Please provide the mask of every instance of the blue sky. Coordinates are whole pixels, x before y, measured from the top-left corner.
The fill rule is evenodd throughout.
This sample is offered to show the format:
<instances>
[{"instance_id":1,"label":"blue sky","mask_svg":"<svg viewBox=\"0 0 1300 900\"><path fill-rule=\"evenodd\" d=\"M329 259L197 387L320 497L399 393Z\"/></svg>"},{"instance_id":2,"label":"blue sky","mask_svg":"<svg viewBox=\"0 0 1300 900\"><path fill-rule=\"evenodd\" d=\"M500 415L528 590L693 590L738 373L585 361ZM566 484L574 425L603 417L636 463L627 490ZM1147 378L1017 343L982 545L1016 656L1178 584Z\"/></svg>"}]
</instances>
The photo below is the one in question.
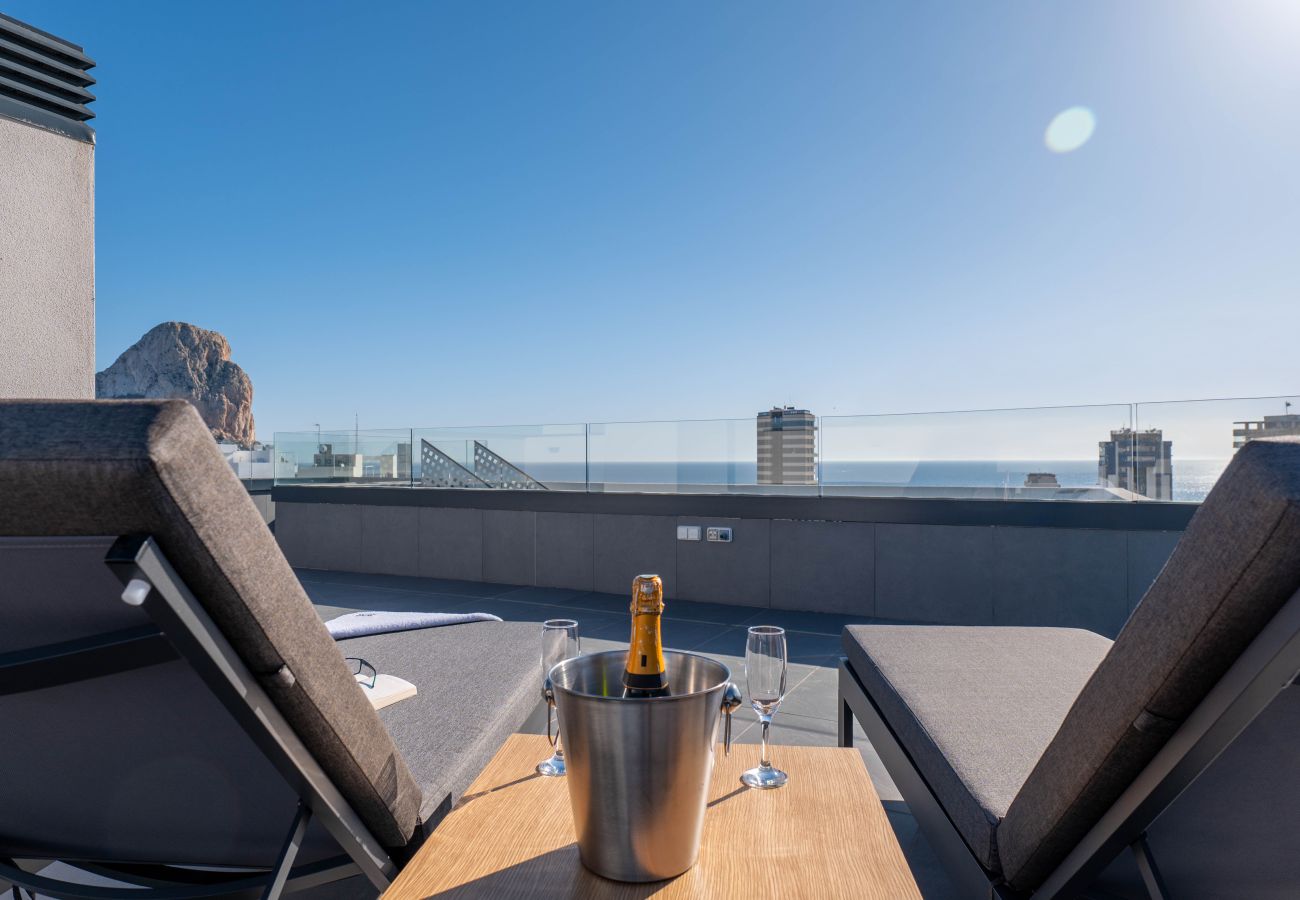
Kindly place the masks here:
<instances>
[{"instance_id":1,"label":"blue sky","mask_svg":"<svg viewBox=\"0 0 1300 900\"><path fill-rule=\"evenodd\" d=\"M153 324L175 318L224 332L254 383L258 433L325 425L389 426L743 417L778 402L839 414L1294 393L1300 380L1300 5L1278 0L1207 3L281 3L9 2L7 13L82 44L97 61L97 356L102 369ZM1080 104L1096 114L1093 138L1073 153L1050 153L1043 132L1056 114Z\"/></svg>"}]
</instances>

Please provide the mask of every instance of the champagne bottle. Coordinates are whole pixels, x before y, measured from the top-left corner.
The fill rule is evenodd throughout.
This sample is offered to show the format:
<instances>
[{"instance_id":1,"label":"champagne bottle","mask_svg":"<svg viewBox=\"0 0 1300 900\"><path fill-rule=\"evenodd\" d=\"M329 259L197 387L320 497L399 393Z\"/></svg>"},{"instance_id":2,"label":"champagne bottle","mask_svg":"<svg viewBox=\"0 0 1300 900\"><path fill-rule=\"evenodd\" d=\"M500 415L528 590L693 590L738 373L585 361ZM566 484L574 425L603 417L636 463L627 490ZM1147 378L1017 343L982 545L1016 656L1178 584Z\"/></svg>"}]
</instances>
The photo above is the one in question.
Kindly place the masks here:
<instances>
[{"instance_id":1,"label":"champagne bottle","mask_svg":"<svg viewBox=\"0 0 1300 900\"><path fill-rule=\"evenodd\" d=\"M664 606L662 581L658 575L639 575L634 579L630 610L632 617L632 629L623 681L625 689L623 696L631 698L665 696L669 691L665 661L662 648L661 623Z\"/></svg>"}]
</instances>

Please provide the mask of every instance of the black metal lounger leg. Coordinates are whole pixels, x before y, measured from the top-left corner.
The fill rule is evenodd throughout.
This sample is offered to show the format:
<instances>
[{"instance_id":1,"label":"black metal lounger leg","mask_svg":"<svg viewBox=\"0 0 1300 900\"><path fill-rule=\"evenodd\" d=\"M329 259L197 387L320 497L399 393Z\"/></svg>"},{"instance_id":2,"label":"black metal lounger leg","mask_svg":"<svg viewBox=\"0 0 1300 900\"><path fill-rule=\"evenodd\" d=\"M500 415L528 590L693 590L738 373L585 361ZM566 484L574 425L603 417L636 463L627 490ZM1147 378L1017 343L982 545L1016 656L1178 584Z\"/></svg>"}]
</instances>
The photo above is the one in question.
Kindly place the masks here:
<instances>
[{"instance_id":1,"label":"black metal lounger leg","mask_svg":"<svg viewBox=\"0 0 1300 900\"><path fill-rule=\"evenodd\" d=\"M842 694L837 697L839 706L838 729L838 746L848 748L853 747L854 735L853 730L854 718L852 710Z\"/></svg>"},{"instance_id":2,"label":"black metal lounger leg","mask_svg":"<svg viewBox=\"0 0 1300 900\"><path fill-rule=\"evenodd\" d=\"M1170 895L1157 866L1144 832L1130 847L1135 859L1145 887L1152 900L1169 900Z\"/></svg>"},{"instance_id":3,"label":"black metal lounger leg","mask_svg":"<svg viewBox=\"0 0 1300 900\"><path fill-rule=\"evenodd\" d=\"M293 867L294 861L302 844L306 830L311 818L311 810L304 804L300 802L292 825L280 852L270 880L262 896L262 900L278 900Z\"/></svg>"}]
</instances>

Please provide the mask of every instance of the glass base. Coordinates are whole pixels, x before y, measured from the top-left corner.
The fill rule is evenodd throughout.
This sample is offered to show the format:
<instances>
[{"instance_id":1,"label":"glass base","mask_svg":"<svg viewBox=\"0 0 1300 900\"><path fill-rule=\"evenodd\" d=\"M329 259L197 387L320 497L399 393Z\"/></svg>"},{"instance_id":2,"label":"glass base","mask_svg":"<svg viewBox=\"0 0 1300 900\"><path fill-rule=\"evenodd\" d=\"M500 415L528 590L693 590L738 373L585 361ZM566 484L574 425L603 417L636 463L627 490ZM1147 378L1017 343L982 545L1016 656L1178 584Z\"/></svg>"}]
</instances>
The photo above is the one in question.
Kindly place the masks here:
<instances>
[{"instance_id":1,"label":"glass base","mask_svg":"<svg viewBox=\"0 0 1300 900\"><path fill-rule=\"evenodd\" d=\"M746 771L741 776L741 782L752 788L761 789L779 788L787 783L788 775L784 772L771 766L765 767L759 766Z\"/></svg>"},{"instance_id":2,"label":"glass base","mask_svg":"<svg viewBox=\"0 0 1300 900\"><path fill-rule=\"evenodd\" d=\"M544 776L564 776L566 773L565 761L562 755L557 754L538 764L535 771Z\"/></svg>"}]
</instances>

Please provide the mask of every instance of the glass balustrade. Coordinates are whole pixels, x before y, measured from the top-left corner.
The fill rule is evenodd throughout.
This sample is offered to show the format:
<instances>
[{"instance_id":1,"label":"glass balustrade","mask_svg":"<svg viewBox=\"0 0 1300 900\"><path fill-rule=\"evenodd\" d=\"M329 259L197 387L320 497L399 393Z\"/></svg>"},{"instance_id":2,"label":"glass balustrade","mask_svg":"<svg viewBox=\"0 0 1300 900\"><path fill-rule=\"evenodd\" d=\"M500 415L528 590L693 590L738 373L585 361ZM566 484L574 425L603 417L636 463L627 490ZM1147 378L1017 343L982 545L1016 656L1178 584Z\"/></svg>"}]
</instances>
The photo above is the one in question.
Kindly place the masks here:
<instances>
[{"instance_id":1,"label":"glass balustrade","mask_svg":"<svg viewBox=\"0 0 1300 900\"><path fill-rule=\"evenodd\" d=\"M1135 405L1135 432L1139 446L1136 454L1138 483L1155 499L1198 502L1205 498L1237 450L1247 442L1263 438L1300 435L1300 395L1261 398L1142 403Z\"/></svg>"},{"instance_id":2,"label":"glass balustrade","mask_svg":"<svg viewBox=\"0 0 1300 900\"><path fill-rule=\"evenodd\" d=\"M1300 396L884 415L816 417L800 409L775 410L745 419L369 430L318 430L276 433L272 457L277 483L347 483L444 488L656 493L747 494L1117 502L1200 502L1241 445L1260 438L1300 434Z\"/></svg>"},{"instance_id":3,"label":"glass balustrade","mask_svg":"<svg viewBox=\"0 0 1300 900\"><path fill-rule=\"evenodd\" d=\"M412 474L412 437L410 429L275 432L272 454L276 483L352 483L410 485Z\"/></svg>"},{"instance_id":4,"label":"glass balustrade","mask_svg":"<svg viewBox=\"0 0 1300 900\"><path fill-rule=\"evenodd\" d=\"M412 430L415 450L413 483L427 487L493 489L582 491L587 490L587 426L583 424L556 425L419 428Z\"/></svg>"},{"instance_id":5,"label":"glass balustrade","mask_svg":"<svg viewBox=\"0 0 1300 900\"><path fill-rule=\"evenodd\" d=\"M830 416L821 418L821 479L823 496L941 497L975 499L1026 499L1106 501L1140 499L1130 488L1129 449L1132 430L1132 408L1128 404L863 416Z\"/></svg>"},{"instance_id":6,"label":"glass balustrade","mask_svg":"<svg viewBox=\"0 0 1300 900\"><path fill-rule=\"evenodd\" d=\"M760 484L758 469L758 444L754 419L598 423L589 426L589 489L593 491L659 493L721 493L762 491L770 486Z\"/></svg>"}]
</instances>

